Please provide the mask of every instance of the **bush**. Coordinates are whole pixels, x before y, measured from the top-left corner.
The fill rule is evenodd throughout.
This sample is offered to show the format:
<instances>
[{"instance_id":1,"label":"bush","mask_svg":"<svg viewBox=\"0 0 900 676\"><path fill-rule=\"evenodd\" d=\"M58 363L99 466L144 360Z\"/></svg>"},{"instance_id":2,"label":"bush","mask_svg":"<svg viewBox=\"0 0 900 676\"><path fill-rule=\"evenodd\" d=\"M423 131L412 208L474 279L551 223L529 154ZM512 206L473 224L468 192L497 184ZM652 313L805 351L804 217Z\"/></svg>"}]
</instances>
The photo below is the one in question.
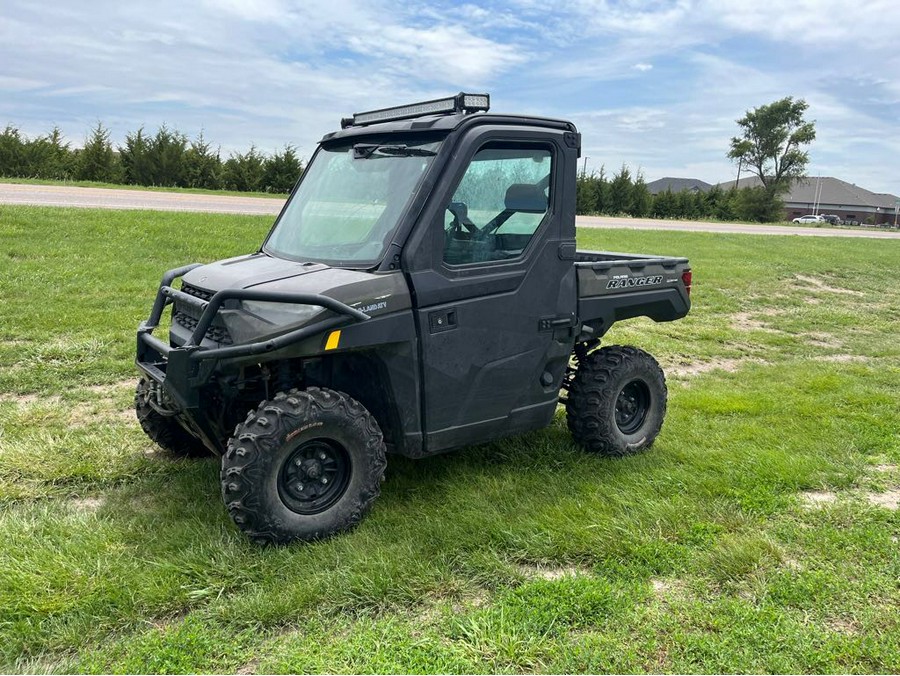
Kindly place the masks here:
<instances>
[{"instance_id":1,"label":"bush","mask_svg":"<svg viewBox=\"0 0 900 676\"><path fill-rule=\"evenodd\" d=\"M761 222L774 222L782 219L783 209L783 204L777 194L761 186L750 188L745 188L738 191L735 203L735 209L738 219L743 220Z\"/></svg>"}]
</instances>

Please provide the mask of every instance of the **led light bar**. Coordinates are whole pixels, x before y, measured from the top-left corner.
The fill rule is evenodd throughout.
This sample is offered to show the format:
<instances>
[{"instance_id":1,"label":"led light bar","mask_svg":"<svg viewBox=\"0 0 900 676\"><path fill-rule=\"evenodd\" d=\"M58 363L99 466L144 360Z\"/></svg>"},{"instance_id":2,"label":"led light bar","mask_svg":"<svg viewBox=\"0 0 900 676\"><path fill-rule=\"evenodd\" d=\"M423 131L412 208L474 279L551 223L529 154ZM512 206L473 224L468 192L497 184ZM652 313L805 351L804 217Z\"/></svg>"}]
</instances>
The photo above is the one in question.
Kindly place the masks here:
<instances>
[{"instance_id":1,"label":"led light bar","mask_svg":"<svg viewBox=\"0 0 900 676\"><path fill-rule=\"evenodd\" d=\"M429 115L464 113L490 110L490 98L488 94L469 94L460 92L456 96L371 111L356 113L350 118L344 118L341 122L342 129L352 126L363 126L382 122L414 118Z\"/></svg>"}]
</instances>

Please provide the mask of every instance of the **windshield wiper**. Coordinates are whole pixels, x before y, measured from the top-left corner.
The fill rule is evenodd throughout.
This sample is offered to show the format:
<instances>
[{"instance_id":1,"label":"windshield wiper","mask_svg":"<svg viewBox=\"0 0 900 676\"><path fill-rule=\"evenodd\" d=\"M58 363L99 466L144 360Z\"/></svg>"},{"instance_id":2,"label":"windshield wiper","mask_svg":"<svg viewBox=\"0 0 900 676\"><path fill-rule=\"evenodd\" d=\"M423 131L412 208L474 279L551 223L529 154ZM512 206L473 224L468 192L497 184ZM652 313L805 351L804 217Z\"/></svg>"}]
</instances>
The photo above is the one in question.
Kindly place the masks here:
<instances>
[{"instance_id":1,"label":"windshield wiper","mask_svg":"<svg viewBox=\"0 0 900 676\"><path fill-rule=\"evenodd\" d=\"M357 144L353 146L353 155L354 159L366 159L374 157L428 157L436 155L435 151L419 147L403 145Z\"/></svg>"}]
</instances>

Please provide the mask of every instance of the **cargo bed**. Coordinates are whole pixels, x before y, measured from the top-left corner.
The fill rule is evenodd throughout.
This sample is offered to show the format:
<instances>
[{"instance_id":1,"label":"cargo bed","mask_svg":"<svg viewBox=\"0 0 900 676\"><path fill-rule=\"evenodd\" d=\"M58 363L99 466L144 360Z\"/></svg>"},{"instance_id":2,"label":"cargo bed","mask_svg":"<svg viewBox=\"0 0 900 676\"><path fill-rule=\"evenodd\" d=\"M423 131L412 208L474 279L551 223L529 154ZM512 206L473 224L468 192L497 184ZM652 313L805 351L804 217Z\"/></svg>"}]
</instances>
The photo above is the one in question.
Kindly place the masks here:
<instances>
[{"instance_id":1,"label":"cargo bed","mask_svg":"<svg viewBox=\"0 0 900 676\"><path fill-rule=\"evenodd\" d=\"M577 279L579 316L582 322L591 328L598 337L604 334L613 322L639 316L646 316L656 321L671 321L685 316L690 308L690 295L691 273L688 258L671 257L614 252L576 250L575 262Z\"/></svg>"}]
</instances>

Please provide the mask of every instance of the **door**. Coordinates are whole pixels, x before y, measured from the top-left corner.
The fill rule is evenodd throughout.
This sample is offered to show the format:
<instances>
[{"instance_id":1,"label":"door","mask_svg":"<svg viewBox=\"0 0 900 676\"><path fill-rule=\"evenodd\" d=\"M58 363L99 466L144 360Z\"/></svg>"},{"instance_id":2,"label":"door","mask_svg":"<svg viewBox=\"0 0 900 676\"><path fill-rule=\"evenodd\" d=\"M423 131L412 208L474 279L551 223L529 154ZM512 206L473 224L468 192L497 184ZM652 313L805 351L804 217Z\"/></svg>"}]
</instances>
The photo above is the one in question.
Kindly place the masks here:
<instances>
[{"instance_id":1,"label":"door","mask_svg":"<svg viewBox=\"0 0 900 676\"><path fill-rule=\"evenodd\" d=\"M439 216L430 223L435 238L432 271L411 276L416 299L421 345L426 453L546 426L555 413L558 392L573 340L570 327L575 314L576 294L573 261L574 227L562 228L563 211L557 194L563 184L564 159L570 154L553 142L492 138L474 145L456 175Z\"/></svg>"}]
</instances>

